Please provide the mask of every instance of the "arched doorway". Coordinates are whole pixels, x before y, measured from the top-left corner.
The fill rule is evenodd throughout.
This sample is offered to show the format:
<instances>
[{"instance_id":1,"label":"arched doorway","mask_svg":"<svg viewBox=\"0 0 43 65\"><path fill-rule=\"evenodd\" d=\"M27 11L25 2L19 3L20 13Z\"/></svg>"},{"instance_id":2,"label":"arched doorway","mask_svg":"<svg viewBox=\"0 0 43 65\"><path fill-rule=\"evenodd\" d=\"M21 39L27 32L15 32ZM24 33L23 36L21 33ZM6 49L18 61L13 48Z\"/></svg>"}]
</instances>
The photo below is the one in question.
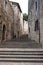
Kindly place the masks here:
<instances>
[{"instance_id":1,"label":"arched doorway","mask_svg":"<svg viewBox=\"0 0 43 65\"><path fill-rule=\"evenodd\" d=\"M4 24L3 27L3 29L2 40L5 40L6 33L4 32L6 32L6 28Z\"/></svg>"}]
</instances>

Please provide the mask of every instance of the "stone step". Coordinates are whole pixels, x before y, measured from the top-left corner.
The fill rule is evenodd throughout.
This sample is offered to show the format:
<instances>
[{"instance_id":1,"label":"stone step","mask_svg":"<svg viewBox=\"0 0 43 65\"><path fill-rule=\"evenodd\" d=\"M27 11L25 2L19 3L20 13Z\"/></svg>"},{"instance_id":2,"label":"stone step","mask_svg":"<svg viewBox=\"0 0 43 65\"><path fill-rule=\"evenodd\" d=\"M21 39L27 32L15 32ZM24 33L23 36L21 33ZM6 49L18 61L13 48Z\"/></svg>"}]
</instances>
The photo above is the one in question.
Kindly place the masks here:
<instances>
[{"instance_id":1,"label":"stone step","mask_svg":"<svg viewBox=\"0 0 43 65\"><path fill-rule=\"evenodd\" d=\"M41 55L12 55L8 54L10 55L0 55L0 58L43 58L43 56Z\"/></svg>"},{"instance_id":2,"label":"stone step","mask_svg":"<svg viewBox=\"0 0 43 65\"><path fill-rule=\"evenodd\" d=\"M32 62L26 63L21 62L15 63L17 62L12 63L6 62L1 62L0 65L43 65L43 63L30 63Z\"/></svg>"},{"instance_id":3,"label":"stone step","mask_svg":"<svg viewBox=\"0 0 43 65\"><path fill-rule=\"evenodd\" d=\"M43 62L43 59L21 59L17 58L19 59L15 58L0 58L0 62L41 62L39 63Z\"/></svg>"},{"instance_id":4,"label":"stone step","mask_svg":"<svg viewBox=\"0 0 43 65\"><path fill-rule=\"evenodd\" d=\"M26 35L23 35L16 39L18 40L25 41L26 40L27 42L28 38L28 34L24 34Z\"/></svg>"},{"instance_id":5,"label":"stone step","mask_svg":"<svg viewBox=\"0 0 43 65\"><path fill-rule=\"evenodd\" d=\"M43 49L26 49L16 48L10 49L12 48L0 48L0 62L38 62L42 63L43 61Z\"/></svg>"},{"instance_id":6,"label":"stone step","mask_svg":"<svg viewBox=\"0 0 43 65\"><path fill-rule=\"evenodd\" d=\"M26 52L18 51L2 51L1 50L0 55L8 55L6 54L15 55L43 55L43 52L39 52L35 51L37 52L33 51L35 52L29 52L31 51L28 52L24 51Z\"/></svg>"}]
</instances>

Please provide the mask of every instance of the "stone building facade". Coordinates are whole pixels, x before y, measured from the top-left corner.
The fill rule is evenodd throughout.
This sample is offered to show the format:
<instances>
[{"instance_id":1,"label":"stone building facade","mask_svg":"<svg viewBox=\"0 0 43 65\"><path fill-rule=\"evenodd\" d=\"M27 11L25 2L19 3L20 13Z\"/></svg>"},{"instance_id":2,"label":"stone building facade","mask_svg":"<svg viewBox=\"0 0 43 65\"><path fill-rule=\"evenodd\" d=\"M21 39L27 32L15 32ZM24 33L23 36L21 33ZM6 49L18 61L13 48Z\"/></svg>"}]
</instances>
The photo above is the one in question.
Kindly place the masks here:
<instances>
[{"instance_id":1,"label":"stone building facade","mask_svg":"<svg viewBox=\"0 0 43 65\"><path fill-rule=\"evenodd\" d=\"M14 37L18 38L19 37L22 35L23 29L23 16L19 3L15 2L11 2L10 0L10 2L14 11Z\"/></svg>"},{"instance_id":2,"label":"stone building facade","mask_svg":"<svg viewBox=\"0 0 43 65\"><path fill-rule=\"evenodd\" d=\"M29 29L28 33L28 37L32 38L31 39L36 41L37 42L42 44L43 47L43 0L29 0L28 11L28 31Z\"/></svg>"},{"instance_id":3,"label":"stone building facade","mask_svg":"<svg viewBox=\"0 0 43 65\"><path fill-rule=\"evenodd\" d=\"M13 10L9 1L10 0L0 0L0 41L5 40L9 40L13 38L13 34L12 36L13 32Z\"/></svg>"}]
</instances>

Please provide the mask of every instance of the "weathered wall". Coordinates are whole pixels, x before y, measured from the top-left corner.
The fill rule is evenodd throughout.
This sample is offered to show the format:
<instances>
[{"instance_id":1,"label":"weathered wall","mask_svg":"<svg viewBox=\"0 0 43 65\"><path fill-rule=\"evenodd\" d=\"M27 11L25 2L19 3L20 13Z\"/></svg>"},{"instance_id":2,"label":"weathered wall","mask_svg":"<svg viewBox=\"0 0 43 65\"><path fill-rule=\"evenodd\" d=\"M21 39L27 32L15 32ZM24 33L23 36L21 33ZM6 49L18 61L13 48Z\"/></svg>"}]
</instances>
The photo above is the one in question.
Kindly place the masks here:
<instances>
[{"instance_id":1,"label":"weathered wall","mask_svg":"<svg viewBox=\"0 0 43 65\"><path fill-rule=\"evenodd\" d=\"M23 13L21 13L20 24L21 22L21 36L23 33Z\"/></svg>"},{"instance_id":2,"label":"weathered wall","mask_svg":"<svg viewBox=\"0 0 43 65\"><path fill-rule=\"evenodd\" d=\"M8 40L12 38L11 34L11 32L12 34L11 29L12 31L11 26L13 22L13 12L10 4L8 0L0 0L0 4L1 8L0 6L1 19L0 19L2 23L1 23L0 27L1 26L0 28L1 32L0 30L1 34L0 37L1 35L1 39L0 39L2 42L3 32L3 27L5 24L5 39L3 40Z\"/></svg>"},{"instance_id":3,"label":"weathered wall","mask_svg":"<svg viewBox=\"0 0 43 65\"><path fill-rule=\"evenodd\" d=\"M20 10L19 5L20 7L19 3L14 2L10 2L14 11L14 37L16 34L16 38L20 36L21 34L22 36L23 26L23 15Z\"/></svg>"},{"instance_id":4,"label":"weathered wall","mask_svg":"<svg viewBox=\"0 0 43 65\"><path fill-rule=\"evenodd\" d=\"M39 43L39 30L35 31L35 21L39 18L37 16L36 6L35 5L36 0L34 0L34 3L33 4L31 4L31 7L29 12L29 18L28 19L29 21L28 21L29 23L28 24L29 25L29 28L28 28L29 31L29 28L30 28L30 32L28 32L30 34L28 35L31 39L34 40ZM37 0L38 1L38 0Z\"/></svg>"},{"instance_id":5,"label":"weathered wall","mask_svg":"<svg viewBox=\"0 0 43 65\"><path fill-rule=\"evenodd\" d=\"M43 46L43 0L40 0L40 43L42 43L42 48Z\"/></svg>"}]
</instances>

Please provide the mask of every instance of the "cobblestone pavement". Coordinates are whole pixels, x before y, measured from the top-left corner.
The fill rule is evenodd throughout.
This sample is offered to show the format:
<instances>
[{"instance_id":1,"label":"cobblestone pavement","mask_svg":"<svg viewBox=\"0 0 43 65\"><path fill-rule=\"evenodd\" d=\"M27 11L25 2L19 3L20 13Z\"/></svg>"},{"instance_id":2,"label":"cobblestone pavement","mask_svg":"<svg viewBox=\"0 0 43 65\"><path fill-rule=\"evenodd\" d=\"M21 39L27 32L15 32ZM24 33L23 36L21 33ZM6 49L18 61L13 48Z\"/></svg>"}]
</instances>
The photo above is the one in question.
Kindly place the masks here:
<instances>
[{"instance_id":1,"label":"cobblestone pavement","mask_svg":"<svg viewBox=\"0 0 43 65\"><path fill-rule=\"evenodd\" d=\"M42 47L41 44L35 42L35 41L28 39L28 37L24 36L21 37L21 38L14 40L14 39L9 41L3 42L0 44L0 48L41 48Z\"/></svg>"}]
</instances>

